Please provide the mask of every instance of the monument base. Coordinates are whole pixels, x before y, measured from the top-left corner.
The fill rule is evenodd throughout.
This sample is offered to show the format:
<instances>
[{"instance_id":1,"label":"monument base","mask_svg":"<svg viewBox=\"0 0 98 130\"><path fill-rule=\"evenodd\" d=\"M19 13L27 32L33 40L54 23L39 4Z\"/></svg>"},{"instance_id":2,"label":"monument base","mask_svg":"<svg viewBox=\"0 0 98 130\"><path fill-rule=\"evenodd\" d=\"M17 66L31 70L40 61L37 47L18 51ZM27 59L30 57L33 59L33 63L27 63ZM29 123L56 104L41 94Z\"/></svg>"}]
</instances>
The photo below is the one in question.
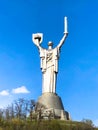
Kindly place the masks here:
<instances>
[{"instance_id":1,"label":"monument base","mask_svg":"<svg viewBox=\"0 0 98 130\"><path fill-rule=\"evenodd\" d=\"M64 110L64 109L61 98L56 94L54 93L43 93L45 94L41 94L43 95L39 97L38 102L39 105L38 105L37 109L42 109L42 114L43 112L42 116L43 114L43 118L47 117L48 114L48 117L50 113L51 114L53 115L53 118L64 120L70 120L70 117L68 112Z\"/></svg>"}]
</instances>

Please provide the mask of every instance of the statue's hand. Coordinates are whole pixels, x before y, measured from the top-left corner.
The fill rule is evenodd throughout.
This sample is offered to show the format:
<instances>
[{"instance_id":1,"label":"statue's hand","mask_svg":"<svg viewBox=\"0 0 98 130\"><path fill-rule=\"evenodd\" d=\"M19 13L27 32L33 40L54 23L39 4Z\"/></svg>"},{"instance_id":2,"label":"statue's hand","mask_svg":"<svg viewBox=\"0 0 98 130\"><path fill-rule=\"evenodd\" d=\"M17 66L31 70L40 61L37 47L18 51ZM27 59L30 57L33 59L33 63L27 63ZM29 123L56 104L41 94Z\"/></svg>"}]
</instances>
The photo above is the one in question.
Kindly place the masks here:
<instances>
[{"instance_id":1,"label":"statue's hand","mask_svg":"<svg viewBox=\"0 0 98 130\"><path fill-rule=\"evenodd\" d=\"M37 34L36 34L34 38L34 39L38 39L40 41L41 40L41 36Z\"/></svg>"},{"instance_id":2,"label":"statue's hand","mask_svg":"<svg viewBox=\"0 0 98 130\"><path fill-rule=\"evenodd\" d=\"M64 36L65 34L67 37L68 33L69 32L64 32Z\"/></svg>"}]
</instances>

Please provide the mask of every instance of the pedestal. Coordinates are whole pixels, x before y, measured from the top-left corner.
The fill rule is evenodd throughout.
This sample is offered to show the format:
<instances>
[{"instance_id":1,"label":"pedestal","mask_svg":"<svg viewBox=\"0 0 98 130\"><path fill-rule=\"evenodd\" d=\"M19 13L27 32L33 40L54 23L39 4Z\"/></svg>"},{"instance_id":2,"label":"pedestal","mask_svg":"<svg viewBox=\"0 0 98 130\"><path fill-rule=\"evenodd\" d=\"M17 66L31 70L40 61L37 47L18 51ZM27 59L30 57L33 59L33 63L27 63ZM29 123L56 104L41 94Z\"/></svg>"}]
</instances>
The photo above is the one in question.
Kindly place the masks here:
<instances>
[{"instance_id":1,"label":"pedestal","mask_svg":"<svg viewBox=\"0 0 98 130\"><path fill-rule=\"evenodd\" d=\"M43 95L38 98L38 103L42 105L43 107L44 105L44 110L46 110L46 112L50 110L54 111L55 117L60 119L63 120L69 120L70 118L69 117L69 113L66 111L64 109L61 98L56 94L54 93L43 93L45 94L41 94Z\"/></svg>"}]
</instances>

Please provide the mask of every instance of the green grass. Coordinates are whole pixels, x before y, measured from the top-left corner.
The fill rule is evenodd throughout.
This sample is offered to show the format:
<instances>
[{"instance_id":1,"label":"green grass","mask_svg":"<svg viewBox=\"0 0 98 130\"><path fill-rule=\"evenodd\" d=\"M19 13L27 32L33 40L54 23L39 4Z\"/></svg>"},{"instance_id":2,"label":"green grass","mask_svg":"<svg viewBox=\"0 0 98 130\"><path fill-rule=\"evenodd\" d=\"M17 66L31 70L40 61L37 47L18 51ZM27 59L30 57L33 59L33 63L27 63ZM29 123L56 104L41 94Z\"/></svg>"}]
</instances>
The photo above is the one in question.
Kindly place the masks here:
<instances>
[{"instance_id":1,"label":"green grass","mask_svg":"<svg viewBox=\"0 0 98 130\"><path fill-rule=\"evenodd\" d=\"M0 122L0 130L98 130L98 128L95 128L92 126L82 122L70 121L64 121L56 120L52 120L48 121L50 120L45 121L41 120L43 121L31 121L33 122L29 121L24 121L16 119L15 119L11 121L4 121Z\"/></svg>"}]
</instances>

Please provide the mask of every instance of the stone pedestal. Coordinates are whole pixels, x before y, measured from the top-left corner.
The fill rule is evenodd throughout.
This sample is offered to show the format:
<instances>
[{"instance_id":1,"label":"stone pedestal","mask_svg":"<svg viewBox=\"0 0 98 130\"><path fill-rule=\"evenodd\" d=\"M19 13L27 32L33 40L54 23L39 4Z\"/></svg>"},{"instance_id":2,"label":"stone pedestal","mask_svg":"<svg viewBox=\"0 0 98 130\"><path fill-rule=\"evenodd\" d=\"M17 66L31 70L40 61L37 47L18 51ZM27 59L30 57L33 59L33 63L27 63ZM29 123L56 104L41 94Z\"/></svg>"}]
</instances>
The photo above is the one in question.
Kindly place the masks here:
<instances>
[{"instance_id":1,"label":"stone pedestal","mask_svg":"<svg viewBox=\"0 0 98 130\"><path fill-rule=\"evenodd\" d=\"M56 118L58 118L62 120L69 120L69 113L66 111L64 109L61 98L56 94L54 93L43 93L45 94L41 94L43 95L38 98L38 103L44 106L44 111L45 109L48 110L53 110Z\"/></svg>"}]
</instances>

